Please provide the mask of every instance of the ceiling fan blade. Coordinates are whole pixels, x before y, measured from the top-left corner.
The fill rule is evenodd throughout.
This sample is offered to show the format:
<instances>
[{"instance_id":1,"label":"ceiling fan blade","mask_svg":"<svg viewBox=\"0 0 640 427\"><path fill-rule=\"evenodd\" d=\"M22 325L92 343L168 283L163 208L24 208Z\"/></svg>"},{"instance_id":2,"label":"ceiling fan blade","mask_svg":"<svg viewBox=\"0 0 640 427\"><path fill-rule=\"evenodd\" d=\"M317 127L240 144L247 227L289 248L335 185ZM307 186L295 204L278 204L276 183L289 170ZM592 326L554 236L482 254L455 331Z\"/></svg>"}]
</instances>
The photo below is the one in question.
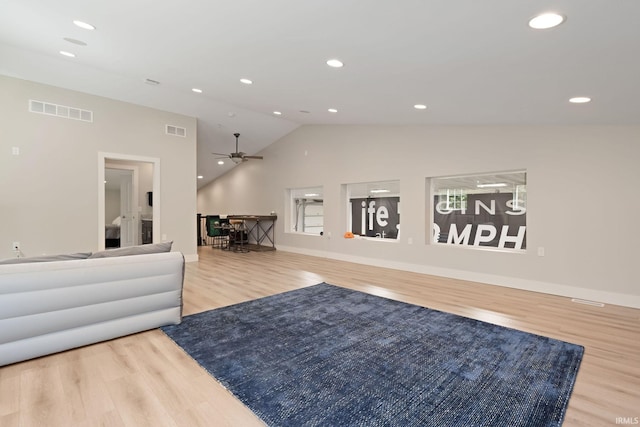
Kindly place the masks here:
<instances>
[{"instance_id":1,"label":"ceiling fan blade","mask_svg":"<svg viewBox=\"0 0 640 427\"><path fill-rule=\"evenodd\" d=\"M239 133L234 133L234 134L236 141L236 152L231 153L226 157L228 157L235 163L245 162L250 159L263 159L263 157L261 156L247 156L245 152L240 152L238 148L238 139L240 135ZM216 154L218 153L213 153Z\"/></svg>"},{"instance_id":2,"label":"ceiling fan blade","mask_svg":"<svg viewBox=\"0 0 640 427\"><path fill-rule=\"evenodd\" d=\"M213 152L214 153L210 153L214 155L227 157L227 158L231 156L228 154L221 153L217 153Z\"/></svg>"}]
</instances>

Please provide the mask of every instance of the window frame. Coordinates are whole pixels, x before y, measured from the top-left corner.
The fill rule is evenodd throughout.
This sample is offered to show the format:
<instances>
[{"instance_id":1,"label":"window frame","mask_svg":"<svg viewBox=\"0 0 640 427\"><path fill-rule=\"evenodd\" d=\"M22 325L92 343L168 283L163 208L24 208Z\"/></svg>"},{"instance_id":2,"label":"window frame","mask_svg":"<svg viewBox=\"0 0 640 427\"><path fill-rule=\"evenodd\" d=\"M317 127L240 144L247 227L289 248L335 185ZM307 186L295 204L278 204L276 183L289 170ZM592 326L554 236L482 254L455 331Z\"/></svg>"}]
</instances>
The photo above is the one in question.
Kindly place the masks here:
<instances>
[{"instance_id":1,"label":"window frame","mask_svg":"<svg viewBox=\"0 0 640 427\"><path fill-rule=\"evenodd\" d=\"M428 199L429 206L427 243L432 245L442 247L461 247L474 249L523 253L527 250L527 230L526 223L527 201L526 195L527 179L527 170L516 170L491 173L480 173L428 178ZM450 203L453 195L453 203Z\"/></svg>"},{"instance_id":2,"label":"window frame","mask_svg":"<svg viewBox=\"0 0 640 427\"><path fill-rule=\"evenodd\" d=\"M307 187L289 188L287 191L290 216L287 227L287 233L315 236L322 236L324 233L324 190L322 186L311 186ZM305 228L305 212L307 206L321 206L321 215L316 214L309 215L309 218L320 218L320 224L310 225L308 227L314 229L314 231L299 230L300 225ZM302 210L302 216L300 216L300 207Z\"/></svg>"},{"instance_id":3,"label":"window frame","mask_svg":"<svg viewBox=\"0 0 640 427\"><path fill-rule=\"evenodd\" d=\"M396 242L400 241L401 206L400 191L400 180L388 180L384 181L377 181L343 184L347 230L353 233L355 238L377 241ZM357 222L361 227L375 216L376 224L375 228L368 227L374 236L365 235L370 231L368 229L363 236L362 231L354 230L354 214L357 210L359 217ZM380 203L384 200L384 204L372 205L368 204L361 207L355 208L352 203L357 200L360 204L362 199ZM386 226L381 226L382 222L387 222L391 221L392 237L386 237L385 232ZM370 207L376 210L373 212L368 211ZM376 229L381 231L375 233Z\"/></svg>"}]
</instances>

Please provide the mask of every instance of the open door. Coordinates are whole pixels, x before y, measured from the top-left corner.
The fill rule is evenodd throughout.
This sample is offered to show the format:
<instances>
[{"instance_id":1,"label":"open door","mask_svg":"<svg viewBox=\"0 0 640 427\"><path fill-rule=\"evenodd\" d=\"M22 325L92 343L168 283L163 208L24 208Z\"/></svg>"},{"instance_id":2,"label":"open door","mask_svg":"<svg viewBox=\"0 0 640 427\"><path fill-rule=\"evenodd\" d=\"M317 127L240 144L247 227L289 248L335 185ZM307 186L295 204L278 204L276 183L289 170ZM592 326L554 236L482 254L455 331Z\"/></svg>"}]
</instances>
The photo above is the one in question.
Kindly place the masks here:
<instances>
[{"instance_id":1,"label":"open door","mask_svg":"<svg viewBox=\"0 0 640 427\"><path fill-rule=\"evenodd\" d=\"M120 247L128 247L138 244L136 237L138 233L136 233L138 216L134 204L134 194L133 170L123 170L120 174Z\"/></svg>"},{"instance_id":2,"label":"open door","mask_svg":"<svg viewBox=\"0 0 640 427\"><path fill-rule=\"evenodd\" d=\"M105 171L105 180L104 184L105 190L104 204L105 208L105 248L125 247L139 244L138 233L138 216L137 207L138 203L137 199L139 180L138 166L134 165L114 164L107 164Z\"/></svg>"}]
</instances>

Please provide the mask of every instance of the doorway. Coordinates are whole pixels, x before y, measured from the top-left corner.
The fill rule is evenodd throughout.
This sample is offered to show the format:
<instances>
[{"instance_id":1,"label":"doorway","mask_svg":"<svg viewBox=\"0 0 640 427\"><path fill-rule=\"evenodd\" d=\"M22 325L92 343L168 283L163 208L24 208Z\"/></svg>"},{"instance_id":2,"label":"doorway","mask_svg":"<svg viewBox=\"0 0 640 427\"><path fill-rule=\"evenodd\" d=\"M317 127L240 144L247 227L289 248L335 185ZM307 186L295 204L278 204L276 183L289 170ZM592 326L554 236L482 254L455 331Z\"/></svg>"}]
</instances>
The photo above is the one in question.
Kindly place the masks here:
<instances>
[{"instance_id":1,"label":"doorway","mask_svg":"<svg viewBox=\"0 0 640 427\"><path fill-rule=\"evenodd\" d=\"M122 247L151 243L159 241L160 225L160 159L111 153L99 153L98 200L98 249Z\"/></svg>"}]
</instances>

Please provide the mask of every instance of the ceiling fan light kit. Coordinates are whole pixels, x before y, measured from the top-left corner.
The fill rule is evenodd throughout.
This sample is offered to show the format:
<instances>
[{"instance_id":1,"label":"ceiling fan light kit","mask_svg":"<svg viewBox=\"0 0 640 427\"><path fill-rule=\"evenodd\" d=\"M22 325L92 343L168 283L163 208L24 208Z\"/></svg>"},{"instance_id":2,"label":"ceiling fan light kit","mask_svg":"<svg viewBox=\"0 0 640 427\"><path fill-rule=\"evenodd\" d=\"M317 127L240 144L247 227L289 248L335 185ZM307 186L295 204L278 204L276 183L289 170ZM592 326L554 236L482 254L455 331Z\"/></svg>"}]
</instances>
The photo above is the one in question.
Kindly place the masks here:
<instances>
[{"instance_id":1,"label":"ceiling fan light kit","mask_svg":"<svg viewBox=\"0 0 640 427\"><path fill-rule=\"evenodd\" d=\"M236 151L232 153L228 154L216 153L211 153L215 155L223 156L232 160L236 164L240 164L238 163L244 162L250 159L263 159L263 156L249 156L245 153L239 151L238 146L238 139L240 135L239 133L234 133L236 140Z\"/></svg>"}]
</instances>

